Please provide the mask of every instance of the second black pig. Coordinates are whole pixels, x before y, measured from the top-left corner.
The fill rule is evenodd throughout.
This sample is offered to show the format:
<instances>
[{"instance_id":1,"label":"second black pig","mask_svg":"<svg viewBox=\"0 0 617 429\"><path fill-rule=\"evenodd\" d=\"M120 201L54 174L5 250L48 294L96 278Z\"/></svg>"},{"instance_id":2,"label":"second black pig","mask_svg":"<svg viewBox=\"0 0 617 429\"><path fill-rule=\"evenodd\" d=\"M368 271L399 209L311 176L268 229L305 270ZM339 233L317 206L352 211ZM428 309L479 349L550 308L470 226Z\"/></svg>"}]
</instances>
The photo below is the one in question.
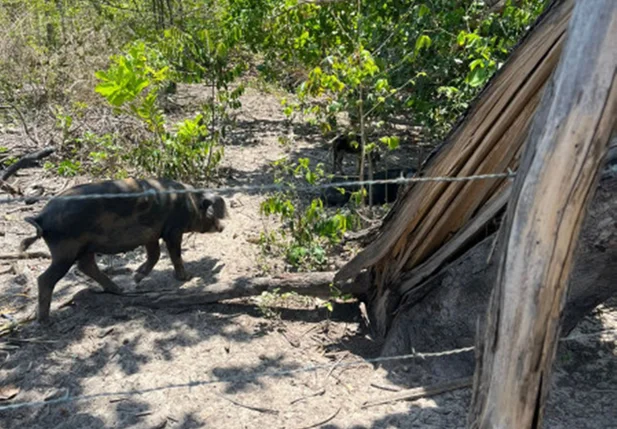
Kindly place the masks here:
<instances>
[{"instance_id":1,"label":"second black pig","mask_svg":"<svg viewBox=\"0 0 617 429\"><path fill-rule=\"evenodd\" d=\"M360 166L361 147L359 141L360 139L355 137L352 135L342 134L335 138L332 142L333 167L332 169L333 173L343 173L343 159L346 153L357 155L358 160L357 169L357 174L359 174ZM381 161L381 156L378 150L375 149L369 153L367 158L374 168L377 162Z\"/></svg>"}]
</instances>

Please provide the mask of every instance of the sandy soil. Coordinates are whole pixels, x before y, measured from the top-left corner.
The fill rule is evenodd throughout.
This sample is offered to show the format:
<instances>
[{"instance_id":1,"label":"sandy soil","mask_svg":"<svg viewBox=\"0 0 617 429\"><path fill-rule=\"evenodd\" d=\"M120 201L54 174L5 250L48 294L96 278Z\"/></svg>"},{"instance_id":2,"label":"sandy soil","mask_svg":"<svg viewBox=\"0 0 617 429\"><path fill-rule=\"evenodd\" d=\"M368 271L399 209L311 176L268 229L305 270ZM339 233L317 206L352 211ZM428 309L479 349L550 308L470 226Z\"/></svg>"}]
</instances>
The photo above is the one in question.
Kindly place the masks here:
<instances>
[{"instance_id":1,"label":"sandy soil","mask_svg":"<svg viewBox=\"0 0 617 429\"><path fill-rule=\"evenodd\" d=\"M88 400L0 412L0 427L5 428L271 428L453 428L464 427L471 394L468 388L414 401L403 401L362 409L363 402L393 395L393 390L415 387L405 378L406 366L391 372L367 364L299 372L289 370L337 362L343 365L378 356L379 344L366 335L356 304L337 305L332 315L309 299L248 299L184 310L154 310L123 305L122 298L93 292L95 284L73 269L56 287L52 308L53 323L45 329L31 322L0 338L0 405L78 395L158 389L129 396L113 394ZM599 334L603 330L617 329L617 300L600 307L576 328L572 336L591 334L560 344L545 428L617 428L617 356L615 331ZM165 250L153 273L136 287L124 268L135 269L145 257L143 250L99 259L100 266L120 272L112 277L124 288L155 289L189 288L198 281L210 283L261 274L258 246L250 242L264 227L275 228L276 224L259 216L258 207L263 196L238 193L229 198L231 217L223 234L187 236L183 245L183 258L194 279L183 284L174 279L171 264ZM329 163L327 150L319 143L319 136L300 125L286 123L276 96L251 89L242 97L243 109L231 142L224 150L225 185L271 182L270 162L287 154L295 159L306 156ZM37 277L49 264L44 258L14 261L0 260L0 324L23 318L35 310ZM0 205L1 252L15 251L20 241L33 230L21 220L42 207L17 205ZM86 177L63 179L41 168L24 170L11 182L23 188L41 183L50 195L69 185L90 180ZM0 146L12 148L25 140L19 131L4 130L0 136ZM297 141L291 150L277 143L281 135ZM279 261L271 260L270 267L274 272L285 267ZM47 251L41 240L29 249ZM186 382L208 382L188 387ZM188 89L185 98L196 95Z\"/></svg>"}]
</instances>

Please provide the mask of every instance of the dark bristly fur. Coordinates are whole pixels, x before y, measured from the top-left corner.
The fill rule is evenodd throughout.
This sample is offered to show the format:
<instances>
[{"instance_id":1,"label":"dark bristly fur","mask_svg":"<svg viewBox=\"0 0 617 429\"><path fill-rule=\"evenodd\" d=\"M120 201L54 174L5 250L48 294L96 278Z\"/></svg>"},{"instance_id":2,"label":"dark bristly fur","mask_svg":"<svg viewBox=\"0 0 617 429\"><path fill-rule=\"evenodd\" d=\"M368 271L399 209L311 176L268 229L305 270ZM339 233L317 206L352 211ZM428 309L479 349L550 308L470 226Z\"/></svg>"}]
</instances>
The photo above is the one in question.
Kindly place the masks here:
<instances>
[{"instance_id":1,"label":"dark bristly fur","mask_svg":"<svg viewBox=\"0 0 617 429\"><path fill-rule=\"evenodd\" d=\"M24 251L40 238L44 239L50 250L52 261L50 267L38 278L39 298L39 320L44 321L48 319L52 293L56 283L62 278L74 263L78 262L79 269L99 283L106 292L121 294L121 290L116 284L98 269L94 258L94 254L113 254L126 252L143 245L147 252L147 260L137 270L134 280L139 281L150 273L160 256L160 238L166 243L178 280L186 280L190 277L185 271L181 256L182 234L189 232L221 232L224 227L220 221L228 216L224 198L208 193L157 194L132 198L96 198L80 200L52 199L38 215L24 219L36 228L36 235L23 239L19 250ZM151 190L158 191L194 189L190 186L167 179L149 180L126 179L114 181L110 180L76 186L64 192L60 196L105 194L139 193Z\"/></svg>"}]
</instances>

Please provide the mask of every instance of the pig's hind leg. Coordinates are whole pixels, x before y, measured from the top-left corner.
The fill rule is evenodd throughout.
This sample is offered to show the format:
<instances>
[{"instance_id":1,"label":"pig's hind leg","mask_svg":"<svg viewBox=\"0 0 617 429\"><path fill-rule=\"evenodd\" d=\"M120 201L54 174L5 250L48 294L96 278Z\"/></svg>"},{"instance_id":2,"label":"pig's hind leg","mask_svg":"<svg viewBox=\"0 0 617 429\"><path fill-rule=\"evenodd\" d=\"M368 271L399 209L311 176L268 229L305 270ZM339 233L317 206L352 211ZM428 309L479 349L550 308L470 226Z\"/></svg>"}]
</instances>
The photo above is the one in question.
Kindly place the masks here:
<instances>
[{"instance_id":1,"label":"pig's hind leg","mask_svg":"<svg viewBox=\"0 0 617 429\"><path fill-rule=\"evenodd\" d=\"M54 288L58 281L66 274L73 264L74 260L54 258L53 252L52 254L52 262L45 272L38 277L38 318L39 323L46 323L49 319L51 300Z\"/></svg>"},{"instance_id":2,"label":"pig's hind leg","mask_svg":"<svg viewBox=\"0 0 617 429\"><path fill-rule=\"evenodd\" d=\"M119 295L122 294L122 289L108 277L105 274L101 272L96 264L95 257L95 253L89 252L82 255L78 261L78 269L90 277L102 286L105 292Z\"/></svg>"},{"instance_id":3,"label":"pig's hind leg","mask_svg":"<svg viewBox=\"0 0 617 429\"><path fill-rule=\"evenodd\" d=\"M145 246L147 254L147 260L142 265L137 268L136 273L134 277L135 282L138 283L150 273L158 261L160 256L160 247L158 239L157 240L147 244Z\"/></svg>"}]
</instances>

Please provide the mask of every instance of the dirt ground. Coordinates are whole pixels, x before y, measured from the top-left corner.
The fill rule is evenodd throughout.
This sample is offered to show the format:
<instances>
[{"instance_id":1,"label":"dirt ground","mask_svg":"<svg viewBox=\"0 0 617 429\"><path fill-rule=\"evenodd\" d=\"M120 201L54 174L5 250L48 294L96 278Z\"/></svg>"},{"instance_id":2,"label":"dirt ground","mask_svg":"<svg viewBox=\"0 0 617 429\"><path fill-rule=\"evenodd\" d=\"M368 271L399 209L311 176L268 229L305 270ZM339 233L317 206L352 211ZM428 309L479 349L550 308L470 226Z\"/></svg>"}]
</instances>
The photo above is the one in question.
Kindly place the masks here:
<instances>
[{"instance_id":1,"label":"dirt ground","mask_svg":"<svg viewBox=\"0 0 617 429\"><path fill-rule=\"evenodd\" d=\"M97 293L95 284L73 268L56 286L51 313L53 323L47 328L30 322L0 339L0 405L83 395L96 396L82 401L42 405L0 412L0 428L260 428L464 428L471 394L469 387L414 401L403 401L363 408L364 401L388 398L398 390L415 387L405 375L413 360L400 365L399 370L388 372L369 363L353 366L348 365L378 356L380 344L366 335L356 303L337 305L331 315L311 299L252 298L181 310L155 310L124 305L121 297ZM617 300L605 304L588 316L559 348L545 428L617 428ZM263 196L238 193L228 199L231 215L224 233L186 237L182 248L187 270L196 277L183 284L174 279L171 263L165 249L152 274L136 287L127 269L134 270L145 258L143 250L99 259L100 266L116 273L112 276L125 290L175 289L258 275L264 270L258 246L250 242L264 227L276 229L277 225L262 218L257 211ZM287 154L293 159L306 156L329 163L327 149L318 144L319 136L285 120L276 95L249 89L242 99L243 107L231 142L224 150L225 185L269 183L273 180L270 162ZM0 325L24 318L36 310L36 277L48 266L45 258L13 261L0 260ZM34 231L21 220L43 206L41 202L29 207L19 204L0 206L0 240L3 252L16 252L19 242ZM42 168L24 170L10 181L23 189L42 183L49 195L75 183L89 181L88 177L60 178ZM1 131L0 145L11 149L25 140L19 127ZM290 150L278 143L280 135L296 140ZM281 261L271 260L268 267L274 272L285 269ZM305 369L310 366L340 363L337 368ZM29 249L48 251L41 239Z\"/></svg>"}]
</instances>

